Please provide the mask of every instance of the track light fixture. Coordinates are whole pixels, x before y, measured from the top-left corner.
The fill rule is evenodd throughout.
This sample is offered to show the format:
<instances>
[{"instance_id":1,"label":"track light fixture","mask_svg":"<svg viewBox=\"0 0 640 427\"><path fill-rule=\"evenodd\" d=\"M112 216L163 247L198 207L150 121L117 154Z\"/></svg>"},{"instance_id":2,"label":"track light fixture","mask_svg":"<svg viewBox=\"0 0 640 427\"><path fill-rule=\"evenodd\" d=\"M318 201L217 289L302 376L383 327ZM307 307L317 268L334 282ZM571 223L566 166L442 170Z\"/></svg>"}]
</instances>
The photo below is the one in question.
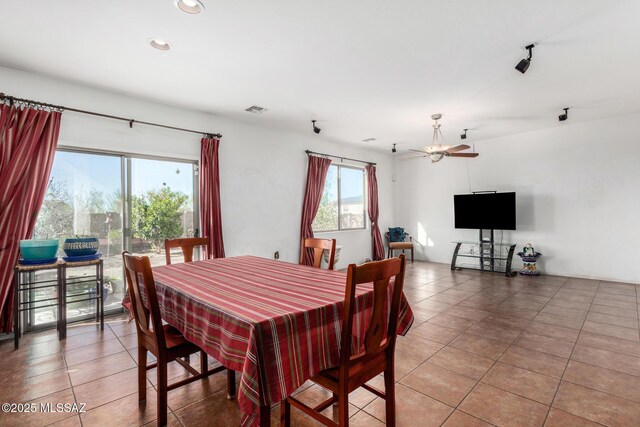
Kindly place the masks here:
<instances>
[{"instance_id":1,"label":"track light fixture","mask_svg":"<svg viewBox=\"0 0 640 427\"><path fill-rule=\"evenodd\" d=\"M313 130L316 134L320 134L321 130L320 128L316 126L316 120L312 120L311 123L312 121Z\"/></svg>"},{"instance_id":2,"label":"track light fixture","mask_svg":"<svg viewBox=\"0 0 640 427\"><path fill-rule=\"evenodd\" d=\"M460 135L460 138L464 140L465 139L467 138L467 133L468 129L463 129L464 131L464 133Z\"/></svg>"},{"instance_id":3,"label":"track light fixture","mask_svg":"<svg viewBox=\"0 0 640 427\"><path fill-rule=\"evenodd\" d=\"M568 118L568 112L569 108L564 108L564 114L559 115L558 117L559 121L566 121Z\"/></svg>"},{"instance_id":4,"label":"track light fixture","mask_svg":"<svg viewBox=\"0 0 640 427\"><path fill-rule=\"evenodd\" d=\"M391 151L392 153L396 153L397 151L396 147L396 143L394 143L392 148Z\"/></svg>"},{"instance_id":5,"label":"track light fixture","mask_svg":"<svg viewBox=\"0 0 640 427\"><path fill-rule=\"evenodd\" d=\"M532 57L532 50L535 46L533 43L529 45L524 48L527 49L529 53L529 54L528 58L524 59L523 59L516 65L515 69L519 71L523 74L526 72L530 65Z\"/></svg>"}]
</instances>

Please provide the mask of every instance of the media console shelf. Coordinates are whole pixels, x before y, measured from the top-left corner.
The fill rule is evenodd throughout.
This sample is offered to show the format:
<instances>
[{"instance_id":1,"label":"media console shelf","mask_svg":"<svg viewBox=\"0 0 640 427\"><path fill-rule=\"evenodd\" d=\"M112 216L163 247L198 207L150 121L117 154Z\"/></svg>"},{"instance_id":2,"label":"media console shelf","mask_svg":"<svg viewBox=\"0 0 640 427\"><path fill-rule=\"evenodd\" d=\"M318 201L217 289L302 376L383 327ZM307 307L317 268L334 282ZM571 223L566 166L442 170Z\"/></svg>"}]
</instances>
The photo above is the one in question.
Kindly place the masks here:
<instances>
[{"instance_id":1,"label":"media console shelf","mask_svg":"<svg viewBox=\"0 0 640 427\"><path fill-rule=\"evenodd\" d=\"M511 271L512 261L516 245L515 243L495 243L492 238L485 241L482 237L480 241L461 241L451 242L456 244L451 263L451 270L465 269L472 269L489 272L498 272L503 273L508 277L514 276L516 273ZM467 258L471 260L478 260L467 263L459 263L457 258ZM493 231L490 235L493 237Z\"/></svg>"}]
</instances>

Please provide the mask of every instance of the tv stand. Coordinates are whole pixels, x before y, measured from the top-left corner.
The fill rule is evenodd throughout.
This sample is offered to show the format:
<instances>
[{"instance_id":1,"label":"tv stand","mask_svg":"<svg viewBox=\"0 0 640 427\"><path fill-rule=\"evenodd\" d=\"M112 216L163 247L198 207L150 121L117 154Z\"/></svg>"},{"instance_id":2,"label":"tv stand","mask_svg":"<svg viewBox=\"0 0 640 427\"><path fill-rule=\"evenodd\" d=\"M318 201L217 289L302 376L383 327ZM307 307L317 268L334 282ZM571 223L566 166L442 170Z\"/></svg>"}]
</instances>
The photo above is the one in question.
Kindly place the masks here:
<instances>
[{"instance_id":1,"label":"tv stand","mask_svg":"<svg viewBox=\"0 0 640 427\"><path fill-rule=\"evenodd\" d=\"M490 230L489 236L484 236L484 230L479 230L479 241L475 242L465 241L457 241L453 255L451 265L451 270L472 269L488 272L494 272L504 273L505 276L511 277L517 274L511 271L512 261L516 245L515 243L496 243L494 240L494 230ZM478 263L462 264L458 264L458 258L468 258L477 259Z\"/></svg>"}]
</instances>

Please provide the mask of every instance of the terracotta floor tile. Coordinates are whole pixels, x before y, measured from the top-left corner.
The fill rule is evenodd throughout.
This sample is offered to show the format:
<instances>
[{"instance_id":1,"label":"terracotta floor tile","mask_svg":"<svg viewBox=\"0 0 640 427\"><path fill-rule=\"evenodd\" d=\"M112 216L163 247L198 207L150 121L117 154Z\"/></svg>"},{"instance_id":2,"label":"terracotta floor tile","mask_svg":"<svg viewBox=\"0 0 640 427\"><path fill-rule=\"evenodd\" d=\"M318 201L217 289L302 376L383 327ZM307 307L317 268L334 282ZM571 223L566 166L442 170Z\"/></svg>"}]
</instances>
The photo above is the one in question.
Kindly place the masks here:
<instances>
[{"instance_id":1,"label":"terracotta floor tile","mask_svg":"<svg viewBox=\"0 0 640 427\"><path fill-rule=\"evenodd\" d=\"M640 335L637 329L628 328L590 321L591 320L586 320L583 327L584 331L596 333L637 342L640 342Z\"/></svg>"},{"instance_id":2,"label":"terracotta floor tile","mask_svg":"<svg viewBox=\"0 0 640 427\"><path fill-rule=\"evenodd\" d=\"M564 340L571 342L576 342L579 334L578 330L557 325L554 325L541 322L537 322L533 321L525 331L535 334L549 337Z\"/></svg>"},{"instance_id":3,"label":"terracotta floor tile","mask_svg":"<svg viewBox=\"0 0 640 427\"><path fill-rule=\"evenodd\" d=\"M91 361L78 364L69 368L69 375L74 386L92 381L116 373L133 368L137 365L127 352L122 352Z\"/></svg>"},{"instance_id":4,"label":"terracotta floor tile","mask_svg":"<svg viewBox=\"0 0 640 427\"><path fill-rule=\"evenodd\" d=\"M640 377L640 358L610 351L581 345L576 345L573 353L570 359L606 368L619 372Z\"/></svg>"},{"instance_id":5,"label":"terracotta floor tile","mask_svg":"<svg viewBox=\"0 0 640 427\"><path fill-rule=\"evenodd\" d=\"M627 354L633 356L640 357L640 343L636 342L594 333L585 331L582 331L577 341L577 344L598 348L615 352Z\"/></svg>"},{"instance_id":6,"label":"terracotta floor tile","mask_svg":"<svg viewBox=\"0 0 640 427\"><path fill-rule=\"evenodd\" d=\"M593 304L602 305L629 310L636 308L636 304L632 301L627 298L622 300L616 299L612 299L608 297L600 296L597 295L593 300Z\"/></svg>"},{"instance_id":7,"label":"terracotta floor tile","mask_svg":"<svg viewBox=\"0 0 640 427\"><path fill-rule=\"evenodd\" d=\"M481 420L463 412L458 410L455 410L442 426L445 427L490 427L491 425Z\"/></svg>"},{"instance_id":8,"label":"terracotta floor tile","mask_svg":"<svg viewBox=\"0 0 640 427\"><path fill-rule=\"evenodd\" d=\"M475 385L477 381L429 363L425 362L400 381L400 383L453 407L458 405Z\"/></svg>"},{"instance_id":9,"label":"terracotta floor tile","mask_svg":"<svg viewBox=\"0 0 640 427\"><path fill-rule=\"evenodd\" d=\"M13 384L4 388L1 393L3 402L26 402L35 399L60 391L70 388L71 384L69 380L69 376L66 369L62 369L23 379L21 383Z\"/></svg>"},{"instance_id":10,"label":"terracotta floor tile","mask_svg":"<svg viewBox=\"0 0 640 427\"><path fill-rule=\"evenodd\" d=\"M123 346L128 350L132 349L137 348L138 344L137 334L129 334L131 335L126 335L118 337L118 338Z\"/></svg>"},{"instance_id":11,"label":"terracotta floor tile","mask_svg":"<svg viewBox=\"0 0 640 427\"><path fill-rule=\"evenodd\" d=\"M50 394L32 401L20 400L19 401L8 399L3 396L2 403L8 401L12 403L27 403L36 405L36 412L19 412L15 413L0 411L0 425L5 426L31 426L36 427L49 425L73 416L73 413L63 412L49 412L41 411L41 405L50 404L54 406L59 403L67 403L71 404L75 403L74 397L71 388Z\"/></svg>"},{"instance_id":12,"label":"terracotta floor tile","mask_svg":"<svg viewBox=\"0 0 640 427\"><path fill-rule=\"evenodd\" d=\"M440 426L453 411L453 408L400 384L396 388L396 427L415 427L418 419L421 427ZM383 399L377 398L363 410L382 421L385 420L385 404Z\"/></svg>"},{"instance_id":13,"label":"terracotta floor tile","mask_svg":"<svg viewBox=\"0 0 640 427\"><path fill-rule=\"evenodd\" d=\"M452 304L445 303L429 299L424 300L414 305L417 308L422 308L427 309L432 311L441 312L451 307Z\"/></svg>"},{"instance_id":14,"label":"terracotta floor tile","mask_svg":"<svg viewBox=\"0 0 640 427\"><path fill-rule=\"evenodd\" d=\"M0 359L0 369L3 373L0 376L0 385L5 385L31 377L66 368L65 363L62 353L55 353L50 355L38 358L19 361L10 361Z\"/></svg>"},{"instance_id":15,"label":"terracotta floor tile","mask_svg":"<svg viewBox=\"0 0 640 427\"><path fill-rule=\"evenodd\" d=\"M435 316L429 320L429 323L433 323L461 331L461 332L467 329L477 322L475 321L455 316L450 315L446 313L440 313L439 315Z\"/></svg>"},{"instance_id":16,"label":"terracotta floor tile","mask_svg":"<svg viewBox=\"0 0 640 427\"><path fill-rule=\"evenodd\" d=\"M533 320L533 321L556 325L575 329L580 330L585 320L577 318L573 318L545 313L539 313Z\"/></svg>"},{"instance_id":17,"label":"terracotta floor tile","mask_svg":"<svg viewBox=\"0 0 640 427\"><path fill-rule=\"evenodd\" d=\"M75 415L71 417L70 417L49 425L49 427L82 427L80 417L79 415Z\"/></svg>"},{"instance_id":18,"label":"terracotta floor tile","mask_svg":"<svg viewBox=\"0 0 640 427\"><path fill-rule=\"evenodd\" d=\"M354 415L349 419L349 427L383 427L385 424L371 415L366 412L361 410Z\"/></svg>"},{"instance_id":19,"label":"terracotta floor tile","mask_svg":"<svg viewBox=\"0 0 640 427\"><path fill-rule=\"evenodd\" d=\"M170 409L174 412L194 402L223 391L227 391L227 371L222 371L206 378L177 388L168 392L168 404ZM175 378L168 382L172 383L182 378L186 378L191 375L185 374L183 377ZM237 374L236 389L239 390L239 374ZM155 389L151 391L155 394Z\"/></svg>"},{"instance_id":20,"label":"terracotta floor tile","mask_svg":"<svg viewBox=\"0 0 640 427\"><path fill-rule=\"evenodd\" d=\"M539 403L496 388L485 384L479 383L476 387L467 397L458 408L465 412L492 424L503 426L517 426L521 427L530 426L542 426L548 411L548 407Z\"/></svg>"},{"instance_id":21,"label":"terracotta floor tile","mask_svg":"<svg viewBox=\"0 0 640 427\"><path fill-rule=\"evenodd\" d=\"M439 293L429 297L430 302L431 301L435 301L442 302L454 305L459 303L463 301L468 298L467 296L453 295L448 295L443 293Z\"/></svg>"},{"instance_id":22,"label":"terracotta floor tile","mask_svg":"<svg viewBox=\"0 0 640 427\"><path fill-rule=\"evenodd\" d=\"M500 357L503 352L510 346L506 343L488 338L480 337L466 332L453 340L449 345L452 347L460 349L496 360Z\"/></svg>"},{"instance_id":23,"label":"terracotta floor tile","mask_svg":"<svg viewBox=\"0 0 640 427\"><path fill-rule=\"evenodd\" d=\"M579 417L557 409L555 408L551 408L544 426L547 427L595 427L601 425L592 422L584 418Z\"/></svg>"},{"instance_id":24,"label":"terracotta floor tile","mask_svg":"<svg viewBox=\"0 0 640 427\"><path fill-rule=\"evenodd\" d=\"M611 394L618 397L640 402L640 381L637 377L596 366L571 360L568 365L562 380Z\"/></svg>"},{"instance_id":25,"label":"terracotta floor tile","mask_svg":"<svg viewBox=\"0 0 640 427\"><path fill-rule=\"evenodd\" d=\"M89 332L85 332L77 335L69 336L64 340L62 342L62 346L63 350L67 351L76 348L81 347L116 338L109 328L105 328L104 331L97 330Z\"/></svg>"},{"instance_id":26,"label":"terracotta floor tile","mask_svg":"<svg viewBox=\"0 0 640 427\"><path fill-rule=\"evenodd\" d=\"M588 311L591 305L591 300L587 296L588 301L586 302L581 301L577 301L570 299L565 299L556 296L549 301L548 304L556 306L565 307L579 310Z\"/></svg>"},{"instance_id":27,"label":"terracotta floor tile","mask_svg":"<svg viewBox=\"0 0 640 427\"><path fill-rule=\"evenodd\" d=\"M331 393L325 389L317 385L313 385L302 392L296 395L296 398L311 407L315 406L321 403L331 397ZM294 408L291 409L291 426L312 427L319 425L316 421L301 411ZM338 410L337 406L333 405L321 412L322 415L326 416L335 421L338 419ZM280 415L280 404L273 406L271 413L272 417L279 419ZM349 417L353 416L361 410L350 403L349 406ZM229 426L234 426L238 424L229 424Z\"/></svg>"},{"instance_id":28,"label":"terracotta floor tile","mask_svg":"<svg viewBox=\"0 0 640 427\"><path fill-rule=\"evenodd\" d=\"M551 405L559 383L559 379L544 375L535 372L510 365L498 362L487 374L482 380L482 382L510 392L530 399L546 405Z\"/></svg>"},{"instance_id":29,"label":"terracotta floor tile","mask_svg":"<svg viewBox=\"0 0 640 427\"><path fill-rule=\"evenodd\" d=\"M634 402L567 382L562 381L552 407L563 410L570 413L605 425L620 426L635 426L640 425L640 405Z\"/></svg>"},{"instance_id":30,"label":"terracotta floor tile","mask_svg":"<svg viewBox=\"0 0 640 427\"><path fill-rule=\"evenodd\" d=\"M509 364L525 369L527 369L542 374L557 378L561 378L567 365L568 359L550 354L516 346L510 346L505 352L498 361Z\"/></svg>"},{"instance_id":31,"label":"terracotta floor tile","mask_svg":"<svg viewBox=\"0 0 640 427\"><path fill-rule=\"evenodd\" d=\"M98 407L80 415L83 426L116 426L121 427L125 426L132 427L136 427L148 423L157 419L156 401L156 397L155 393L148 393L146 401L139 403L137 394L132 394Z\"/></svg>"},{"instance_id":32,"label":"terracotta floor tile","mask_svg":"<svg viewBox=\"0 0 640 427\"><path fill-rule=\"evenodd\" d=\"M444 312L447 314L458 317L478 322L479 321L491 314L491 312L470 307L455 306Z\"/></svg>"},{"instance_id":33,"label":"terracotta floor tile","mask_svg":"<svg viewBox=\"0 0 640 427\"><path fill-rule=\"evenodd\" d=\"M563 307L552 305L548 305L540 311L542 313L546 313L561 316L574 318L583 319L587 316L587 310L579 310Z\"/></svg>"},{"instance_id":34,"label":"terracotta floor tile","mask_svg":"<svg viewBox=\"0 0 640 427\"><path fill-rule=\"evenodd\" d=\"M513 344L518 346L527 348L538 351L544 352L565 358L569 357L573 349L574 344L570 342L527 332L525 330Z\"/></svg>"},{"instance_id":35,"label":"terracotta floor tile","mask_svg":"<svg viewBox=\"0 0 640 427\"><path fill-rule=\"evenodd\" d=\"M530 321L528 320L503 314L494 313L490 315L483 319L483 323L489 323L498 325L522 331L529 325Z\"/></svg>"},{"instance_id":36,"label":"terracotta floor tile","mask_svg":"<svg viewBox=\"0 0 640 427\"><path fill-rule=\"evenodd\" d=\"M608 305L592 304L589 311L593 313L597 313L608 314L623 317L634 319L638 319L638 309L625 309L607 306Z\"/></svg>"},{"instance_id":37,"label":"terracotta floor tile","mask_svg":"<svg viewBox=\"0 0 640 427\"><path fill-rule=\"evenodd\" d=\"M520 334L521 330L482 321L466 330L466 333L468 333L489 338L507 343L513 342Z\"/></svg>"},{"instance_id":38,"label":"terracotta floor tile","mask_svg":"<svg viewBox=\"0 0 640 427\"><path fill-rule=\"evenodd\" d=\"M454 329L442 326L434 323L427 322L412 328L411 333L414 336L419 336L429 340L443 344L447 344L461 333L459 330Z\"/></svg>"},{"instance_id":39,"label":"terracotta floor tile","mask_svg":"<svg viewBox=\"0 0 640 427\"><path fill-rule=\"evenodd\" d=\"M118 339L114 338L109 340L105 340L97 343L74 349L65 351L64 353L67 366L71 366L99 358L125 351L125 348L120 343Z\"/></svg>"},{"instance_id":40,"label":"terracotta floor tile","mask_svg":"<svg viewBox=\"0 0 640 427\"><path fill-rule=\"evenodd\" d=\"M591 312L587 317L587 321L591 321L596 322L623 327L630 328L638 329L638 318L631 318L623 317L616 315L607 314Z\"/></svg>"},{"instance_id":41,"label":"terracotta floor tile","mask_svg":"<svg viewBox=\"0 0 640 427\"><path fill-rule=\"evenodd\" d=\"M75 395L78 402L86 403L86 411L90 410L107 403L138 392L137 377L137 368L133 368L116 374L76 386L74 388ZM147 380L146 385L147 389L152 386ZM155 389L151 389L149 393L155 393Z\"/></svg>"},{"instance_id":42,"label":"terracotta floor tile","mask_svg":"<svg viewBox=\"0 0 640 427\"><path fill-rule=\"evenodd\" d=\"M428 360L432 364L445 368L449 370L476 380L482 378L495 362L494 360L448 346L446 346Z\"/></svg>"},{"instance_id":43,"label":"terracotta floor tile","mask_svg":"<svg viewBox=\"0 0 640 427\"><path fill-rule=\"evenodd\" d=\"M443 344L438 343L421 338L414 337L412 338L404 337L397 341L395 360L395 375L396 381L398 381L429 358L443 347Z\"/></svg>"}]
</instances>

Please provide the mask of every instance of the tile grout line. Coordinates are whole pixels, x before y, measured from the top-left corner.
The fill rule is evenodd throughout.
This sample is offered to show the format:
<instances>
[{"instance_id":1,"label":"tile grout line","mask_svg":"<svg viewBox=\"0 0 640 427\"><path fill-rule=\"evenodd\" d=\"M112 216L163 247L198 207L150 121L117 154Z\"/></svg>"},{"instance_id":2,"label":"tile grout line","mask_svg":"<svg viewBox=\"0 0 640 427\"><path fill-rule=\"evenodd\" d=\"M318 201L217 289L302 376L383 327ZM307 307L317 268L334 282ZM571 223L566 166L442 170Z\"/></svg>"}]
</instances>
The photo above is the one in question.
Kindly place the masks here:
<instances>
[{"instance_id":1,"label":"tile grout line","mask_svg":"<svg viewBox=\"0 0 640 427\"><path fill-rule=\"evenodd\" d=\"M545 417L544 424L547 420L554 403L563 380L567 369L576 346L579 339L580 334L579 334L574 344L571 352L568 358L564 369L557 387L550 405L549 404L549 409ZM591 302L589 306L589 310L587 310L587 314L593 304L593 301L597 295L597 292L600 287L601 281L599 281L595 291ZM585 321L586 323L586 315L583 320L580 332L581 334ZM561 288L565 286L568 281L566 281Z\"/></svg>"}]
</instances>

